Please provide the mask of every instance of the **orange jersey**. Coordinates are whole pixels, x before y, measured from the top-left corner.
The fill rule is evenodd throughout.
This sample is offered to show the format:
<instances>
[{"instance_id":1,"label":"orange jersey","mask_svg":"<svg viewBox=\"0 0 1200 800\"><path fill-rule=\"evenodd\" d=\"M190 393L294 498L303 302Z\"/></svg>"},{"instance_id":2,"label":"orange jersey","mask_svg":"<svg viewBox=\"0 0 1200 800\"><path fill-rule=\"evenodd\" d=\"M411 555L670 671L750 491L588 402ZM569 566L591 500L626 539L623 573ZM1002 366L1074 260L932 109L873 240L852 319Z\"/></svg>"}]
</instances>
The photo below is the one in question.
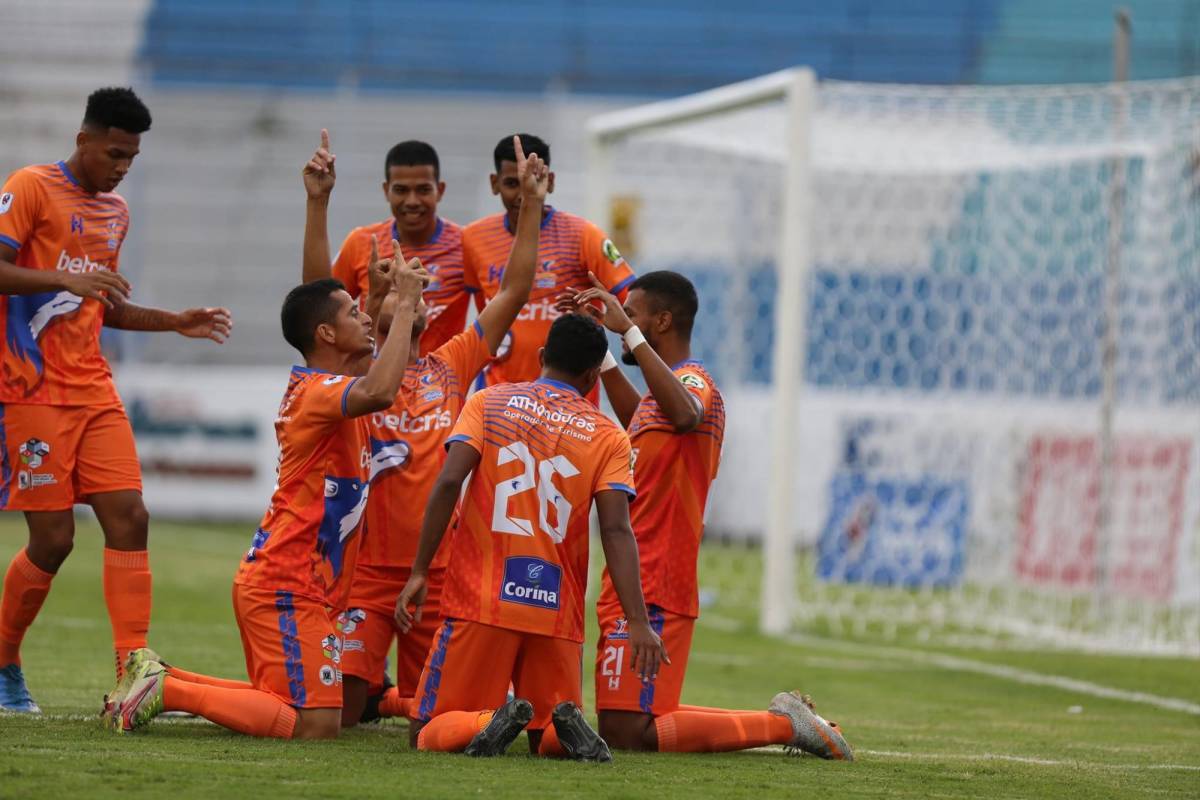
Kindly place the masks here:
<instances>
[{"instance_id":1,"label":"orange jersey","mask_svg":"<svg viewBox=\"0 0 1200 800\"><path fill-rule=\"evenodd\" d=\"M538 355L552 324L561 314L554 306L557 295L565 290L591 288L588 272L592 272L613 293L623 299L627 287L635 278L634 272L602 230L583 218L547 207L539 238L538 263L529 301L520 313L493 362L485 373L485 385L536 380L541 371ZM499 291L502 275L515 239L508 227L507 213L501 213L472 222L463 231L463 276L468 291L480 293L479 306L491 300Z\"/></svg>"},{"instance_id":2,"label":"orange jersey","mask_svg":"<svg viewBox=\"0 0 1200 800\"><path fill-rule=\"evenodd\" d=\"M711 377L699 361L686 361L673 369L678 379L703 404L704 418L698 427L687 434L677 434L651 394L644 395L628 428L634 454L636 483L641 493L631 507L631 521L639 549L642 585L646 603L689 618L698 616L697 564L707 497L718 470L725 423L724 402ZM608 607L618 603L609 575L604 571L599 606Z\"/></svg>"},{"instance_id":3,"label":"orange jersey","mask_svg":"<svg viewBox=\"0 0 1200 800\"><path fill-rule=\"evenodd\" d=\"M428 323L420 342L422 355L430 353L464 330L469 302L463 279L463 228L439 217L434 235L428 242L419 246L401 245L406 258L417 257L434 278L422 295L427 307ZM368 267L371 235L376 238L379 258L391 258L393 254L393 239L400 240L393 219L356 228L348 234L332 264L332 275L344 284L351 296L364 302L368 291Z\"/></svg>"},{"instance_id":4,"label":"orange jersey","mask_svg":"<svg viewBox=\"0 0 1200 800\"><path fill-rule=\"evenodd\" d=\"M98 300L81 298L66 291L22 295L0 295L0 315L5 333L0 349L0 403L24 403L79 406L119 402L108 363L101 352L99 339L104 309ZM130 222L126 200L114 193L90 194L81 187L63 161L52 164L25 167L10 175L0 192L0 243L17 250L15 265L34 270L56 270L77 273L118 269L119 253Z\"/></svg>"},{"instance_id":5,"label":"orange jersey","mask_svg":"<svg viewBox=\"0 0 1200 800\"><path fill-rule=\"evenodd\" d=\"M415 559L425 505L445 458L445 443L463 408L470 383L491 357L478 322L408 368L395 404L386 411L369 415L371 458L370 474L371 492L367 507L367 529L371 532L362 545L360 564L373 566L410 567ZM443 545L432 566L444 567L450 548Z\"/></svg>"},{"instance_id":6,"label":"orange jersey","mask_svg":"<svg viewBox=\"0 0 1200 800\"><path fill-rule=\"evenodd\" d=\"M625 433L569 385L545 379L534 382L501 385L471 396L448 442L465 442L478 451L482 458L472 475L459 505L459 523L452 540L441 611L447 618L472 620L496 627L583 642L583 605L588 563L589 512L594 494L615 489L633 495L630 444Z\"/></svg>"},{"instance_id":7,"label":"orange jersey","mask_svg":"<svg viewBox=\"0 0 1200 800\"><path fill-rule=\"evenodd\" d=\"M240 566L235 583L287 592L339 609L344 607L361 541L360 524L368 494L368 437L365 419L346 417L346 397L356 378L296 366L293 370L275 424L280 453L277 485L269 507Z\"/></svg>"}]
</instances>

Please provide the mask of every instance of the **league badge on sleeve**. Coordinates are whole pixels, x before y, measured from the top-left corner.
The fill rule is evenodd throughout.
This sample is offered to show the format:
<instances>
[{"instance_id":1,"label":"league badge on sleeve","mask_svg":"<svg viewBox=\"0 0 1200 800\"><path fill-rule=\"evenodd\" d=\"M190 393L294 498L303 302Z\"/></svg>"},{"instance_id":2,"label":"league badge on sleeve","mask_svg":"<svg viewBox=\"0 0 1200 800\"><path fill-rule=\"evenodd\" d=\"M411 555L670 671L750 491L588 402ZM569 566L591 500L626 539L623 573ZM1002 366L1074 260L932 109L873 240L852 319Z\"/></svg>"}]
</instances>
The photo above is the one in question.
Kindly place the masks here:
<instances>
[{"instance_id":1,"label":"league badge on sleeve","mask_svg":"<svg viewBox=\"0 0 1200 800\"><path fill-rule=\"evenodd\" d=\"M6 213L10 210L14 197L14 195L10 192L6 192L0 195L0 216Z\"/></svg>"},{"instance_id":2,"label":"league badge on sleeve","mask_svg":"<svg viewBox=\"0 0 1200 800\"><path fill-rule=\"evenodd\" d=\"M611 239L605 239L602 244L602 252L605 258L615 265L620 263L624 260L619 251Z\"/></svg>"},{"instance_id":3,"label":"league badge on sleeve","mask_svg":"<svg viewBox=\"0 0 1200 800\"><path fill-rule=\"evenodd\" d=\"M680 382L687 387L701 391L707 388L705 381L700 376L693 373L686 373L680 377Z\"/></svg>"}]
</instances>

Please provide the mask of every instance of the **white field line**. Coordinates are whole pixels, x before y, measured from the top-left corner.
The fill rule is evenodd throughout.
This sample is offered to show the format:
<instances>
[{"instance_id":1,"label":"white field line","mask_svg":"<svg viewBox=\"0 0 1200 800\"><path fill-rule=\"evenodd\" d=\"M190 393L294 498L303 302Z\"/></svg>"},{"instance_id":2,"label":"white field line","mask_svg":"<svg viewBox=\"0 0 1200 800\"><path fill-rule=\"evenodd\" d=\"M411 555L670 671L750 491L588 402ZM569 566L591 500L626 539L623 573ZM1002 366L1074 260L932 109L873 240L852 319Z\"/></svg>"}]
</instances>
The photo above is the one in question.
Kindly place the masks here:
<instances>
[{"instance_id":1,"label":"white field line","mask_svg":"<svg viewBox=\"0 0 1200 800\"><path fill-rule=\"evenodd\" d=\"M938 653L930 653L899 647L865 644L805 635L792 635L784 638L788 642L803 646L815 646L873 655L879 658L900 658L953 671L981 674L1028 685L1048 686L1072 692L1098 697L1142 704L1193 715L1200 716L1200 704L1179 698L1168 697L1137 691L1125 690L1077 679Z\"/></svg>"},{"instance_id":2,"label":"white field line","mask_svg":"<svg viewBox=\"0 0 1200 800\"><path fill-rule=\"evenodd\" d=\"M957 761L986 762L996 761L1055 767L1068 767L1091 770L1135 771L1156 770L1200 772L1200 765L1164 764L1119 764L1047 759L990 753L977 754L917 753L888 751L858 750L856 755L885 759L896 759L920 761L952 762Z\"/></svg>"}]
</instances>

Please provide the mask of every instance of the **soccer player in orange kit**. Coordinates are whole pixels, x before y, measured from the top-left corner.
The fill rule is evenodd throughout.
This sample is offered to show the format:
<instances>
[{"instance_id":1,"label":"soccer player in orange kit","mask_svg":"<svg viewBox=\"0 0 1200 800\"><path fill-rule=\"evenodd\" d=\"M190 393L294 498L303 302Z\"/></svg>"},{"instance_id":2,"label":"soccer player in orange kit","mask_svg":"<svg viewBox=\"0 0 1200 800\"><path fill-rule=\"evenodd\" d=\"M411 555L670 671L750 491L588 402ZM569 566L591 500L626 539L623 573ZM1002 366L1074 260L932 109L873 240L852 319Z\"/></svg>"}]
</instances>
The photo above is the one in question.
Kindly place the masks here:
<instances>
[{"instance_id":1,"label":"soccer player in orange kit","mask_svg":"<svg viewBox=\"0 0 1200 800\"><path fill-rule=\"evenodd\" d=\"M495 359L484 374L484 385L536 380L542 368L537 357L553 321L560 315L554 302L562 291L588 287L588 272L595 274L611 292L622 298L635 273L603 231L584 218L545 205L543 211L537 270L531 295ZM490 176L492 193L500 197L505 211L474 221L463 230L463 279L468 291L477 293L476 302L480 307L496 295L513 240L522 199L513 142L518 137L526 154L537 154L546 165L550 166L550 146L536 136L523 133L503 138L493 150L495 173ZM548 191L554 192L554 175L551 171ZM597 389L590 395L593 401L599 398Z\"/></svg>"},{"instance_id":2,"label":"soccer player in orange kit","mask_svg":"<svg viewBox=\"0 0 1200 800\"><path fill-rule=\"evenodd\" d=\"M370 319L335 279L317 280L294 288L284 301L281 318L285 339L304 356L306 367L294 367L275 423L280 451L278 482L270 504L234 579L233 604L243 643L249 682L227 680L196 674L162 662L154 652L142 648L131 654L124 678L105 700L104 717L114 731L130 731L146 725L162 711L186 711L245 734L278 738L331 738L339 734L342 702L338 609L345 609L361 543L360 527L368 495L371 456L365 416L392 405L407 366L413 324L420 312L423 283L417 259L403 265L398 243L389 274L398 295L390 331L375 359Z\"/></svg>"},{"instance_id":3,"label":"soccer player in orange kit","mask_svg":"<svg viewBox=\"0 0 1200 800\"><path fill-rule=\"evenodd\" d=\"M410 140L396 144L386 154L383 193L392 213L389 219L355 228L346 237L333 261L332 276L344 282L351 296L365 303L369 290L369 267L371 247L377 246L379 258L391 259L392 240L399 241L407 258L418 258L432 278L423 295L428 319L421 337L419 355L427 355L464 330L469 297L463 282L462 249L462 229L457 224L438 215L438 205L447 188L440 176L440 164L436 150L425 142ZM327 263L307 266L303 276L305 282L329 275ZM331 169L334 161L325 132L322 144L313 157L327 159Z\"/></svg>"},{"instance_id":4,"label":"soccer player in orange kit","mask_svg":"<svg viewBox=\"0 0 1200 800\"><path fill-rule=\"evenodd\" d=\"M638 581L638 555L627 512L632 468L629 441L625 433L583 396L594 387L607 346L604 331L586 315L566 314L553 323L541 354L543 373L537 381L491 387L471 396L448 442L448 456L429 499L412 574L396 605L396 616L405 631L421 618L430 566L457 503L458 513L442 597L443 621L427 659L416 697L419 749L484 756L500 754L529 725L531 750L540 754L610 761L607 745L589 728L580 711L584 597L588 562L588 517L594 500L612 582L626 615L630 671L651 680L666 656L659 638L651 629ZM505 703L510 680L517 697Z\"/></svg>"},{"instance_id":5,"label":"soccer player in orange kit","mask_svg":"<svg viewBox=\"0 0 1200 800\"><path fill-rule=\"evenodd\" d=\"M0 191L0 317L5 333L0 349L0 509L24 511L29 531L28 545L14 556L4 578L0 617L0 709L38 713L20 668L19 646L46 598L54 576L72 549L75 530L73 505L84 502L94 509L105 538L103 573L104 596L112 629L117 675L129 651L145 646L151 614L151 576L147 554L148 524L133 433L100 346L101 327L146 331L174 331L185 336L224 342L232 327L229 312L222 308L196 308L177 313L130 304L130 283L116 271L130 219L127 203L114 191L130 169L152 117L131 88L104 88L90 94L72 155L62 162L24 167L8 177Z\"/></svg>"},{"instance_id":6,"label":"soccer player in orange kit","mask_svg":"<svg viewBox=\"0 0 1200 800\"><path fill-rule=\"evenodd\" d=\"M624 669L629 630L610 571L604 573L597 609L600 631L595 664L595 690L601 736L618 749L675 752L715 752L781 744L828 758L851 760L853 755L836 725L816 716L809 698L794 692L777 693L766 711L736 711L679 704L698 607L697 567L707 497L718 470L725 425L724 403L713 379L702 363L691 357L691 334L699 303L695 288L685 276L669 271L649 272L631 283L624 306L592 275L593 288L559 297L561 310L589 313L624 339L622 361L640 367L649 391L642 397L609 356L601 377L615 413L628 430L633 449L638 496L631 504L631 519L640 554L642 586L652 625L673 657L651 681L639 681Z\"/></svg>"},{"instance_id":7,"label":"soccer player in orange kit","mask_svg":"<svg viewBox=\"0 0 1200 800\"><path fill-rule=\"evenodd\" d=\"M406 716L433 637L441 623L439 600L449 548L441 548L431 564L428 595L422 621L405 635L396 637L395 601L407 581L416 552L423 509L445 457L444 443L463 408L470 383L493 355L528 298L533 279L542 207L548 186L548 169L535 154L526 159L518 144L514 147L523 198L517 230L500 290L471 326L423 357L418 354L416 337L410 347L408 368L393 406L368 418L372 456L371 491L366 510L367 535L361 549L356 577L342 622L344 639L341 667L344 675L343 725L357 724L372 695L379 716ZM329 273L326 211L337 174L327 131L322 131L321 145L303 170L309 206L305 253L305 277ZM383 334L390 328L393 300L379 266L385 265L371 246L372 283L367 309ZM392 640L397 639L396 685L383 693L386 657ZM425 319L418 317L412 335L421 337Z\"/></svg>"}]
</instances>

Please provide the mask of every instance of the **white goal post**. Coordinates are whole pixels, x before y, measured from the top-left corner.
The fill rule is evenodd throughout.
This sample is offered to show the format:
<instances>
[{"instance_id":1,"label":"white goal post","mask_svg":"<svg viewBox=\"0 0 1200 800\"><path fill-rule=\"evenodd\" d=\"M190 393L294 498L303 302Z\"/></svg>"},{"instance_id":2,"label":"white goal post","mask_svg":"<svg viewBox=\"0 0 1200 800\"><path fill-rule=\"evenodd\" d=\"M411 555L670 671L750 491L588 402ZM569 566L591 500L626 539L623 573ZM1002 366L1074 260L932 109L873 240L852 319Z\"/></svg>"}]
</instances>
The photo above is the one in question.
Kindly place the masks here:
<instances>
[{"instance_id":1,"label":"white goal post","mask_svg":"<svg viewBox=\"0 0 1200 800\"><path fill-rule=\"evenodd\" d=\"M589 122L588 213L613 231L637 270L676 269L694 279L702 299L693 345L715 374L729 412L722 472L710 501L708 532L762 544L759 625L769 634L806 626L860 633L984 640L1200 655L1200 78L1089 86L929 87L818 81L809 69L792 69L690 96L600 115Z\"/></svg>"}]
</instances>

